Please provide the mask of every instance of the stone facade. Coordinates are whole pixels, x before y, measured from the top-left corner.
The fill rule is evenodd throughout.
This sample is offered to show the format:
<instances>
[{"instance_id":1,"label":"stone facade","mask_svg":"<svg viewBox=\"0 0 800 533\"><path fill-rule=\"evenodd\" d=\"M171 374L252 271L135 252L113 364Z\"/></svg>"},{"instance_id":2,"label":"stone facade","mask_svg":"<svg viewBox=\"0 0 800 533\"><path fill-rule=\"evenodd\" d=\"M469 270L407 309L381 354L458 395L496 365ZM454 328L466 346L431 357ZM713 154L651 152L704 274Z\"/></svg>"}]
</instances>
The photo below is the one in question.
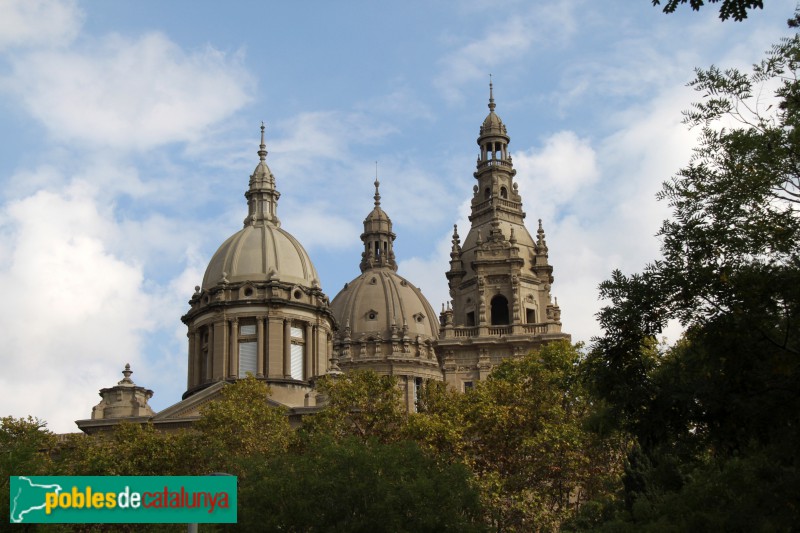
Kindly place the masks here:
<instances>
[{"instance_id":1,"label":"stone facade","mask_svg":"<svg viewBox=\"0 0 800 533\"><path fill-rule=\"evenodd\" d=\"M250 373L272 386L272 402L288 408L291 419L297 423L304 414L318 409L313 381L320 376L363 369L397 377L407 410L414 410L417 390L426 380L443 380L461 392L487 377L495 365L508 358L522 356L548 342L571 337L561 331L560 309L549 292L554 279L541 219L534 239L528 231L508 144L511 138L497 113L490 82L489 113L483 123L477 141L479 149L470 217L471 226L463 242L454 226L450 265L446 273L451 298L438 317L418 288L397 273L392 222L380 205L379 181L375 181L374 207L364 221L363 246L359 276L348 283L330 303L321 289L317 272L302 245L281 227L277 212L278 192L273 174L267 165L263 123L258 165L250 178L246 195L248 211L243 228L224 242L211 259L201 285L196 287L183 318L188 336L187 388L181 401L155 415L146 404L153 392L133 384L127 373L117 386L100 391L103 401L94 408L91 419L76 422L86 433L108 429L121 420L148 421L165 430L188 426L199 417L202 406L217 397L222 387Z\"/></svg>"},{"instance_id":2,"label":"stone facade","mask_svg":"<svg viewBox=\"0 0 800 533\"><path fill-rule=\"evenodd\" d=\"M375 179L375 206L364 221L364 231L361 236L364 247L360 264L361 274L346 285L332 301L331 306L339 328L335 335L334 350L340 368L345 372L362 369L396 377L401 390L405 407L411 412L415 409L417 393L426 380L443 380L435 349L435 342L438 336L438 324L434 310L418 288L398 274L393 244L396 237L392 230L392 221L380 206L379 181Z\"/></svg>"},{"instance_id":3,"label":"stone facade","mask_svg":"<svg viewBox=\"0 0 800 533\"><path fill-rule=\"evenodd\" d=\"M551 340L570 339L569 335L561 332L560 309L552 300L550 290L554 280L543 229L540 219L536 241L532 238L524 224L525 214L515 178L516 174L508 148L510 140L505 126L497 114L490 83L489 114L482 124L477 142L480 148L471 203L470 228L462 246L456 227L453 232L450 268L446 274L452 300L440 315L440 332L437 348L446 382L462 391L487 377L493 367L506 358L522 356Z\"/></svg>"}]
</instances>

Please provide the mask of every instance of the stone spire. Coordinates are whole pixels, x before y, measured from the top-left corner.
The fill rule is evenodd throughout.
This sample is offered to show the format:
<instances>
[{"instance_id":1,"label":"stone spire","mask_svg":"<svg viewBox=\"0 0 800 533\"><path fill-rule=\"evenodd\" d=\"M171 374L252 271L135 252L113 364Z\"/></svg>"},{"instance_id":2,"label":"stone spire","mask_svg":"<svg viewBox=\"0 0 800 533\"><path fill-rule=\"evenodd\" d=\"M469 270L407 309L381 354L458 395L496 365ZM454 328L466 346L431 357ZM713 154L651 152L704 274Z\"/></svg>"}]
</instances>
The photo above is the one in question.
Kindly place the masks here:
<instances>
[{"instance_id":1,"label":"stone spire","mask_svg":"<svg viewBox=\"0 0 800 533\"><path fill-rule=\"evenodd\" d=\"M490 93L489 102L488 106L491 112L493 113L496 106L494 101L493 94L493 87L492 76L490 73Z\"/></svg>"},{"instance_id":2,"label":"stone spire","mask_svg":"<svg viewBox=\"0 0 800 533\"><path fill-rule=\"evenodd\" d=\"M542 220L540 219L538 220L537 241L536 246L537 252L546 256L548 251L545 237L545 233L542 224Z\"/></svg>"},{"instance_id":3,"label":"stone spire","mask_svg":"<svg viewBox=\"0 0 800 533\"><path fill-rule=\"evenodd\" d=\"M456 223L453 227L452 245L450 256L450 269L446 274L451 285L459 283L466 273L464 269L461 257L462 254L461 242Z\"/></svg>"},{"instance_id":4,"label":"stone spire","mask_svg":"<svg viewBox=\"0 0 800 533\"><path fill-rule=\"evenodd\" d=\"M525 214L522 210L522 204L514 178L516 174L508 147L510 140L506 127L495 111L496 105L493 93L493 82L490 80L489 112L482 124L477 142L480 150L474 175L478 183L473 189L474 194L472 202L470 220L474 228L502 220L515 224L522 224Z\"/></svg>"},{"instance_id":5,"label":"stone spire","mask_svg":"<svg viewBox=\"0 0 800 533\"><path fill-rule=\"evenodd\" d=\"M389 268L396 272L397 266L393 249L393 243L396 237L392 230L392 222L386 213L382 210L380 202L381 198L379 190L380 183L376 176L374 183L375 188L373 209L364 221L364 231L361 235L361 239L365 246L360 265L362 272L372 268Z\"/></svg>"},{"instance_id":6,"label":"stone spire","mask_svg":"<svg viewBox=\"0 0 800 533\"><path fill-rule=\"evenodd\" d=\"M266 163L267 152L265 142L265 127L262 121L261 128L261 140L258 152L259 162L249 180L249 188L245 195L248 202L248 215L244 221L244 226L268 223L280 227L280 222L277 216L277 204L280 194L275 187L275 178L271 171Z\"/></svg>"}]
</instances>

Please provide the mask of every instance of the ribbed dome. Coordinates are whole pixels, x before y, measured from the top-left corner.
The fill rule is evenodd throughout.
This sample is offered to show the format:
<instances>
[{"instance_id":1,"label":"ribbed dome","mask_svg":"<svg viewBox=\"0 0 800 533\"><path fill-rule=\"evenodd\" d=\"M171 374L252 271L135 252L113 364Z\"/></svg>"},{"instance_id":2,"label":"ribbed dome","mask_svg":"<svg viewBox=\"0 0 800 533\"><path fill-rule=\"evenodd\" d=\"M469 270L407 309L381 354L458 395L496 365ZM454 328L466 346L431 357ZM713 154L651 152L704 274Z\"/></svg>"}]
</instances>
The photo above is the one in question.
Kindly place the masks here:
<instances>
[{"instance_id":1,"label":"ribbed dome","mask_svg":"<svg viewBox=\"0 0 800 533\"><path fill-rule=\"evenodd\" d=\"M262 223L245 227L225 241L213 256L207 268L202 285L203 290L217 285L224 278L229 282L248 281L261 281L275 279L308 287L319 287L318 275L305 249L291 234L272 224Z\"/></svg>"},{"instance_id":2,"label":"ribbed dome","mask_svg":"<svg viewBox=\"0 0 800 533\"><path fill-rule=\"evenodd\" d=\"M382 210L380 206L376 206L365 219L364 222L365 233L392 232L392 224L387 214Z\"/></svg>"},{"instance_id":3,"label":"ribbed dome","mask_svg":"<svg viewBox=\"0 0 800 533\"><path fill-rule=\"evenodd\" d=\"M492 133L501 135L505 133L504 128L502 121L498 115L492 111L487 116L482 124L481 133L485 135L492 134Z\"/></svg>"},{"instance_id":4,"label":"ribbed dome","mask_svg":"<svg viewBox=\"0 0 800 533\"><path fill-rule=\"evenodd\" d=\"M438 338L438 322L431 306L420 290L390 268L374 268L364 272L344 287L331 302L332 311L341 329L350 327L350 338L357 339L363 334L377 334L386 339L390 339L393 333L402 337L404 325L408 327L407 335L413 339L418 335L433 339Z\"/></svg>"}]
</instances>

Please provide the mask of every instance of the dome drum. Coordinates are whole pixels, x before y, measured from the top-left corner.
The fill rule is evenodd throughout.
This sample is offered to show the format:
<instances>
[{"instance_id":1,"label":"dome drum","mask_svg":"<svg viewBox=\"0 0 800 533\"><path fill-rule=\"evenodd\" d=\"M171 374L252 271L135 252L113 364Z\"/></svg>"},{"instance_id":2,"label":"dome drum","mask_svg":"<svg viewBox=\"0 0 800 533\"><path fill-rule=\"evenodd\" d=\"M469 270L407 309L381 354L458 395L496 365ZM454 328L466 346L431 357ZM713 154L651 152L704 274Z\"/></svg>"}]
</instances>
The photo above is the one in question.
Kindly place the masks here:
<instances>
[{"instance_id":1,"label":"dome drum","mask_svg":"<svg viewBox=\"0 0 800 533\"><path fill-rule=\"evenodd\" d=\"M234 307L280 306L285 305L312 312L321 312L333 318L329 308L329 302L327 297L320 288L310 288L295 284L283 283L279 281L259 282L244 281L246 282L228 283L209 289L197 290L189 301L190 309L181 319L187 323L207 311L217 311Z\"/></svg>"}]
</instances>

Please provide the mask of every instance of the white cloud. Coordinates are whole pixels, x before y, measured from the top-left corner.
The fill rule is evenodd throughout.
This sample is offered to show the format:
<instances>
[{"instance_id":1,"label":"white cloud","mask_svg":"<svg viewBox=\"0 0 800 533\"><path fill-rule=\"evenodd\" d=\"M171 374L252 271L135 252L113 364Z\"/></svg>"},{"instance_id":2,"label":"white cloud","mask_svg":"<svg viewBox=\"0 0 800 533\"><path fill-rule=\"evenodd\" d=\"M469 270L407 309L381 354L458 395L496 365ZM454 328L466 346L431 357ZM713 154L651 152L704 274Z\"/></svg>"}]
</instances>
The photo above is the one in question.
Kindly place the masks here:
<instances>
[{"instance_id":1,"label":"white cloud","mask_svg":"<svg viewBox=\"0 0 800 533\"><path fill-rule=\"evenodd\" d=\"M81 50L45 50L13 57L10 77L4 81L5 88L19 99L30 114L42 123L55 138L93 146L140 150L174 142L180 142L198 138L206 128L227 117L248 102L251 82L250 75L240 66L241 58L228 56L210 47L188 54L161 33L151 33L133 40L117 35L107 36Z\"/></svg>"},{"instance_id":2,"label":"white cloud","mask_svg":"<svg viewBox=\"0 0 800 533\"><path fill-rule=\"evenodd\" d=\"M109 253L106 242L114 239L116 228L109 211L98 208L91 187L75 181L63 194L44 191L6 205L7 215L0 226L0 248L8 251L0 270L0 290L4 295L4 304L0 309L0 335L4 340L0 386L3 391L3 412L19 416L33 414L49 421L53 430L74 431L73 419L90 417L90 409L97 401L96 390L114 383L116 374L127 361L136 367L142 333L153 328L150 299L143 291L143 277L141 268Z\"/></svg>"},{"instance_id":3,"label":"white cloud","mask_svg":"<svg viewBox=\"0 0 800 533\"><path fill-rule=\"evenodd\" d=\"M415 95L408 87L402 86L388 94L383 94L358 105L358 109L363 109L366 113L373 114L379 114L397 117L403 120L414 120L421 119L427 121L434 121L435 115L432 110L419 95Z\"/></svg>"},{"instance_id":4,"label":"white cloud","mask_svg":"<svg viewBox=\"0 0 800 533\"><path fill-rule=\"evenodd\" d=\"M573 340L588 340L601 332L594 316L602 304L598 300L597 284L609 277L614 268L629 274L638 271L659 256L659 243L655 235L663 219L669 216L668 205L654 199L661 183L688 162L695 139L680 122L680 110L689 105L686 89L676 89L659 95L643 106L630 109L613 118L623 126L592 146L562 143L562 150L543 150L550 158L544 160L557 174L545 183L554 185L555 190L542 196L534 196L535 211L554 213L554 217L543 217L555 278L553 293L559 299L565 331L573 334ZM672 327L667 333L673 341L680 330ZM588 161L597 161L597 167L591 172ZM544 146L554 144L551 138ZM559 184L562 175L567 179Z\"/></svg>"},{"instance_id":5,"label":"white cloud","mask_svg":"<svg viewBox=\"0 0 800 533\"><path fill-rule=\"evenodd\" d=\"M0 3L0 50L16 47L49 46L68 44L78 35L83 19L83 14L78 8L75 1L43 0L5 0Z\"/></svg>"},{"instance_id":6,"label":"white cloud","mask_svg":"<svg viewBox=\"0 0 800 533\"><path fill-rule=\"evenodd\" d=\"M439 237L432 253L427 257L418 257L400 258L398 266L398 273L420 288L437 313L441 310L441 305L451 300L446 274L449 269L450 254L452 246L452 228L446 234ZM458 209L459 219L454 222L457 226L462 244L470 228L469 217L471 198L467 197L460 205ZM429 238L436 238L432 234Z\"/></svg>"},{"instance_id":7,"label":"white cloud","mask_svg":"<svg viewBox=\"0 0 800 533\"><path fill-rule=\"evenodd\" d=\"M553 219L557 211L580 196L584 195L590 185L594 184L600 176L596 153L588 140L579 138L573 131L560 131L546 138L541 149L534 148L512 154L520 192L526 205L535 208L534 218Z\"/></svg>"},{"instance_id":8,"label":"white cloud","mask_svg":"<svg viewBox=\"0 0 800 533\"><path fill-rule=\"evenodd\" d=\"M313 201L306 203L294 199L290 202L286 202L283 209L278 212L282 222L282 228L292 234L307 250L313 248L331 249L336 248L347 248L358 242L361 229L352 221L333 213L330 206Z\"/></svg>"},{"instance_id":9,"label":"white cloud","mask_svg":"<svg viewBox=\"0 0 800 533\"><path fill-rule=\"evenodd\" d=\"M449 102L458 102L462 99L461 88L464 84L486 78L488 74L502 68L507 64L513 64L531 54L534 44L549 46L573 34L576 27L573 12L575 4L568 2L553 2L546 4L539 3L524 13L517 13L510 17L500 21L488 17L485 34L478 39L463 44L440 59L441 73L434 79L434 85Z\"/></svg>"},{"instance_id":10,"label":"white cloud","mask_svg":"<svg viewBox=\"0 0 800 533\"><path fill-rule=\"evenodd\" d=\"M317 112L305 112L280 123L279 127L286 135L266 144L269 151L282 154L283 160L287 157L294 158L294 162L300 163L304 160L322 158L337 160L346 160L351 156L350 145L354 143L373 143L394 131L394 128L385 124L375 123L365 114L333 111L319 111Z\"/></svg>"}]
</instances>

